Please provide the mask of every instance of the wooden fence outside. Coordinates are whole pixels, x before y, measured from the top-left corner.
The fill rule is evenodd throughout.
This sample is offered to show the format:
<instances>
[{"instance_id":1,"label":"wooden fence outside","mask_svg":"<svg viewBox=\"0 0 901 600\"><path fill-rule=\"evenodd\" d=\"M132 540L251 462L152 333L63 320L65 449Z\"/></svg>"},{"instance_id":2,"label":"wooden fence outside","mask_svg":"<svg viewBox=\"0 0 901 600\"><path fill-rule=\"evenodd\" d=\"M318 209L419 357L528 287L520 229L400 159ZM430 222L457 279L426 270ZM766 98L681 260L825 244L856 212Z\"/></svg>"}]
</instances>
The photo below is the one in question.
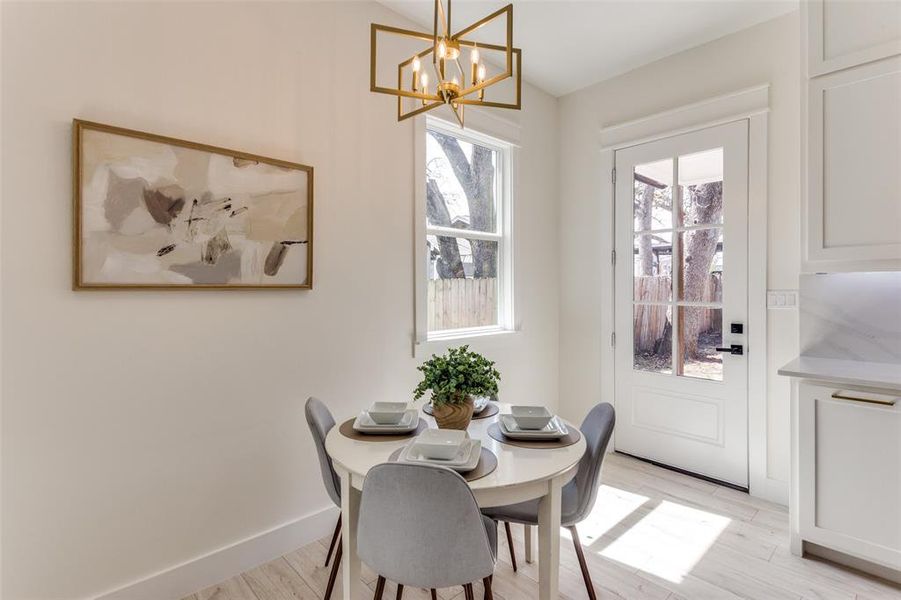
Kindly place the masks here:
<instances>
[{"instance_id":1,"label":"wooden fence outside","mask_svg":"<svg viewBox=\"0 0 901 600\"><path fill-rule=\"evenodd\" d=\"M429 279L428 284L427 314L429 331L437 331L449 329L477 327L497 324L497 298L498 284L496 278L454 278L450 279Z\"/></svg>"},{"instance_id":2,"label":"wooden fence outside","mask_svg":"<svg viewBox=\"0 0 901 600\"><path fill-rule=\"evenodd\" d=\"M657 341L665 335L667 323L672 321L672 316L668 315L669 305L648 305L636 304L634 308L633 320L634 352L652 352ZM635 276L634 281L634 298L636 302L669 302L671 285L671 276ZM701 308L701 332L721 329L721 313L714 312L720 309ZM705 302L711 302L721 297L722 292L721 273L712 273L701 299Z\"/></svg>"}]
</instances>

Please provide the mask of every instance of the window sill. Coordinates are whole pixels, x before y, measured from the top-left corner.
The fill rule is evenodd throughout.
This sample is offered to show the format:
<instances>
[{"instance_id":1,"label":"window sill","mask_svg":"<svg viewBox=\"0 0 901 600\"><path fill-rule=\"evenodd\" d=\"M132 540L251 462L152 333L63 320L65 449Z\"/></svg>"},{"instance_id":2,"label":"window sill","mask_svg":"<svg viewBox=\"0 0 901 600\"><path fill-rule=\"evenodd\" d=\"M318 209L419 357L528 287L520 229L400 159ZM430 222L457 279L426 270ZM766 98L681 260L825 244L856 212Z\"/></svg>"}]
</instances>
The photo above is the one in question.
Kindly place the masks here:
<instances>
[{"instance_id":1,"label":"window sill","mask_svg":"<svg viewBox=\"0 0 901 600\"><path fill-rule=\"evenodd\" d=\"M424 354L453 346L459 344L475 343L497 339L505 339L519 333L519 329L509 329L501 327L486 327L482 328L462 329L428 333L426 340L417 340L414 346L414 356L419 357Z\"/></svg>"}]
</instances>

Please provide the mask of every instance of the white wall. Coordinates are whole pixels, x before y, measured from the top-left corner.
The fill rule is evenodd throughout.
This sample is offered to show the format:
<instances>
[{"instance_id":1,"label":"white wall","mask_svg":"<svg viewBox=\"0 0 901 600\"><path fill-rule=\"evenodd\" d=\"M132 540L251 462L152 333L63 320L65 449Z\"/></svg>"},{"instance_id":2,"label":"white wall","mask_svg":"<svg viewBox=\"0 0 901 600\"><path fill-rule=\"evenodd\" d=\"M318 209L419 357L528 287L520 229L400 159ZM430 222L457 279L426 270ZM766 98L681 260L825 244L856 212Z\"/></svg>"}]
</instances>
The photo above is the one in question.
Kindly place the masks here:
<instances>
[{"instance_id":1,"label":"white wall","mask_svg":"<svg viewBox=\"0 0 901 600\"><path fill-rule=\"evenodd\" d=\"M611 232L611 215L602 213L598 193L611 175L601 169L599 129L764 83L770 83L768 158L768 263L767 284L769 289L798 288L800 215L799 148L800 77L799 64L799 17L795 12L656 62L560 99L560 283L560 387L561 409L570 419L579 419L596 402L613 400L602 396L602 381L614 375L601 370L601 359L611 332L601 330L602 311L611 311L610 292L602 284L602 272L609 268L609 256L599 251L600 241ZM790 388L787 380L775 374L778 367L797 355L797 314L793 310L768 311L768 477L782 483L789 480L789 410Z\"/></svg>"},{"instance_id":2,"label":"white wall","mask_svg":"<svg viewBox=\"0 0 901 600\"><path fill-rule=\"evenodd\" d=\"M4 599L79 598L103 592L329 506L301 409L306 396L317 395L343 420L374 399L407 399L417 379L411 345L413 330L413 140L411 123L396 124L394 99L368 92L369 22L403 23L402 19L373 3L2 3L2 351L4 362L2 431ZM305 163L315 166L315 289L310 292L71 292L70 125L73 116ZM558 389L557 210L557 100L526 85L523 111L497 113L521 122L520 187L515 201L518 334L472 344L497 360L503 376L501 397L555 404Z\"/></svg>"}]
</instances>

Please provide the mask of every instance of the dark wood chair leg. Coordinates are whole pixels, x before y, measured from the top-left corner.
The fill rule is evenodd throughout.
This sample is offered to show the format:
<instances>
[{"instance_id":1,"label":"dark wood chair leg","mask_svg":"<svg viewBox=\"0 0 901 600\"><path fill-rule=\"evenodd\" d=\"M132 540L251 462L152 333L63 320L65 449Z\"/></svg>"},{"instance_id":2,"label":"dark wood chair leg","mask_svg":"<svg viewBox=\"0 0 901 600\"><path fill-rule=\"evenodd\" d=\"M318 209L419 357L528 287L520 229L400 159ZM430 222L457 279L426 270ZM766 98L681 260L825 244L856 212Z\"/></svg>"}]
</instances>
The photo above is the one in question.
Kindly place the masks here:
<instances>
[{"instance_id":1,"label":"dark wood chair leg","mask_svg":"<svg viewBox=\"0 0 901 600\"><path fill-rule=\"evenodd\" d=\"M470 583L463 585L465 594L465 600L474 600L472 585L471 583Z\"/></svg>"},{"instance_id":2,"label":"dark wood chair leg","mask_svg":"<svg viewBox=\"0 0 901 600\"><path fill-rule=\"evenodd\" d=\"M483 579L484 593L484 597L483 595L484 600L493 600L492 583L492 577L487 577Z\"/></svg>"},{"instance_id":3,"label":"dark wood chair leg","mask_svg":"<svg viewBox=\"0 0 901 600\"><path fill-rule=\"evenodd\" d=\"M373 600L382 600L385 584L385 578L379 575L376 585Z\"/></svg>"},{"instance_id":4,"label":"dark wood chair leg","mask_svg":"<svg viewBox=\"0 0 901 600\"><path fill-rule=\"evenodd\" d=\"M396 600L402 600L403 595L404 587L401 583L397 585Z\"/></svg>"},{"instance_id":5,"label":"dark wood chair leg","mask_svg":"<svg viewBox=\"0 0 901 600\"><path fill-rule=\"evenodd\" d=\"M510 555L513 569L514 572L517 572L517 563L515 555L515 548L513 542L510 524L508 522L504 522L505 530L507 539L508 547L510 551Z\"/></svg>"},{"instance_id":6,"label":"dark wood chair leg","mask_svg":"<svg viewBox=\"0 0 901 600\"><path fill-rule=\"evenodd\" d=\"M325 566L329 566L330 559L341 531L342 517L339 512L339 517L337 521L336 525L327 553L326 561L325 562Z\"/></svg>"},{"instance_id":7,"label":"dark wood chair leg","mask_svg":"<svg viewBox=\"0 0 901 600\"><path fill-rule=\"evenodd\" d=\"M342 546L342 539L339 537L332 564L331 570L324 595L322 600L329 600L336 581L341 560L343 547Z\"/></svg>"},{"instance_id":8,"label":"dark wood chair leg","mask_svg":"<svg viewBox=\"0 0 901 600\"><path fill-rule=\"evenodd\" d=\"M570 530L575 549L582 574L587 591L590 600L596 600L596 594L592 582L590 574L580 541L576 527L574 525L567 528Z\"/></svg>"},{"instance_id":9,"label":"dark wood chair leg","mask_svg":"<svg viewBox=\"0 0 901 600\"><path fill-rule=\"evenodd\" d=\"M437 600L437 594L435 589L431 589L430 591L431 595L431 600Z\"/></svg>"}]
</instances>

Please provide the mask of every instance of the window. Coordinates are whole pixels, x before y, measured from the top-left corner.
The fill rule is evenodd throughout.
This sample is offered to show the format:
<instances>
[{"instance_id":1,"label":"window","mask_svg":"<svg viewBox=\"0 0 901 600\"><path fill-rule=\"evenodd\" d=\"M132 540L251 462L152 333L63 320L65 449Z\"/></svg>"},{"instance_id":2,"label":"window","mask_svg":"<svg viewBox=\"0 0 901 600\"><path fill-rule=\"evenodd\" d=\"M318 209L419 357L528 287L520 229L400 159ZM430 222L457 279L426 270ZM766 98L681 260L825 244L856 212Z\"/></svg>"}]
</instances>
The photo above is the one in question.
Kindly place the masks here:
<instances>
[{"instance_id":1,"label":"window","mask_svg":"<svg viewBox=\"0 0 901 600\"><path fill-rule=\"evenodd\" d=\"M438 339L499 332L512 329L512 290L510 200L511 146L504 142L427 117L422 150L424 161L418 212L420 239L424 238L417 271L417 329L420 339Z\"/></svg>"}]
</instances>

